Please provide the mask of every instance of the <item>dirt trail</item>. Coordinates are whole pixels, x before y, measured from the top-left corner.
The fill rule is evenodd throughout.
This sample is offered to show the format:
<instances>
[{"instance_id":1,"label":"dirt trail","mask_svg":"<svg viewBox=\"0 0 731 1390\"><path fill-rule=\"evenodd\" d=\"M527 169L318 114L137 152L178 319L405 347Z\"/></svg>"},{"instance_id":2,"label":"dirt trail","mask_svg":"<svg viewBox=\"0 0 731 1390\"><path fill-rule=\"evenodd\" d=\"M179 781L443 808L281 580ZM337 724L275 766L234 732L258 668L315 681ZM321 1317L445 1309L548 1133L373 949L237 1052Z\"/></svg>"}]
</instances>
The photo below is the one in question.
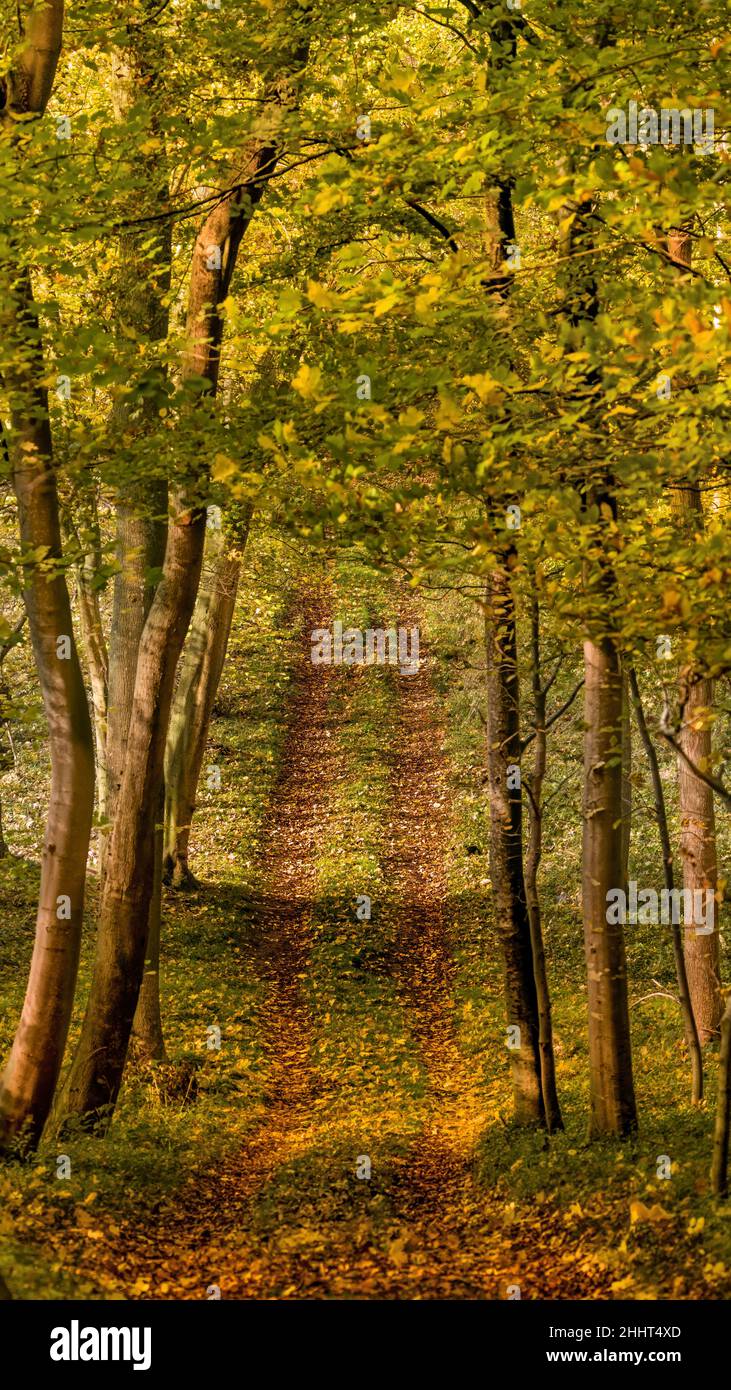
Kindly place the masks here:
<instances>
[{"instance_id":1,"label":"dirt trail","mask_svg":"<svg viewBox=\"0 0 731 1390\"><path fill-rule=\"evenodd\" d=\"M424 1130L403 1159L395 1161L391 1192L395 1217L404 1224L400 1243L407 1257L398 1273L389 1277L390 1296L418 1296L428 1268L429 1296L496 1296L496 1266L482 1233L478 1249L464 1243L469 1209L475 1205L471 1169L484 1118L477 1080L458 1045L454 1025L452 995L453 960L448 915L448 887L445 857L450 805L437 703L425 665L416 676L398 676L399 713L392 778L392 801L384 876L395 901L396 980L429 1077ZM443 1238L436 1249L435 1238L441 1228Z\"/></svg>"},{"instance_id":2,"label":"dirt trail","mask_svg":"<svg viewBox=\"0 0 731 1390\"><path fill-rule=\"evenodd\" d=\"M302 997L301 981L307 967L314 888L314 851L327 816L329 791L338 774L328 715L332 671L310 663L309 632L329 621L329 595L325 589L306 595L301 614L302 646L289 695L289 726L282 753L281 770L263 828L258 865L263 892L251 898L258 944L253 963L265 985L261 1042L266 1068L265 1111L242 1151L228 1156L208 1177L191 1181L144 1231L132 1219L122 1224L118 1247L96 1252L109 1268L121 1256L126 1267L138 1267L152 1281L147 1298L201 1298L205 1290L219 1288L223 1297L263 1296L271 1271L250 1235L250 1204L279 1167L296 1159L311 1142L310 1118L316 1084L308 1064L313 1035L311 1021Z\"/></svg>"},{"instance_id":3,"label":"dirt trail","mask_svg":"<svg viewBox=\"0 0 731 1390\"><path fill-rule=\"evenodd\" d=\"M392 903L395 979L429 1078L422 1132L403 1157L394 1159L388 1185L392 1218L392 1248L397 1255L372 1278L372 1293L387 1298L505 1298L519 1286L522 1297L554 1296L563 1282L565 1296L591 1296L593 1282L577 1269L581 1253L570 1259L566 1229L559 1227L550 1235L561 1272L546 1257L549 1250L531 1252L510 1228L511 1212L474 1179L476 1148L485 1123L484 1097L479 1079L457 1040L453 999L454 949L459 923L451 921L446 856L450 816L450 795L439 704L426 663L416 676L394 676L398 691L398 722L393 753L391 802L384 873ZM401 623L411 627L418 619L408 614Z\"/></svg>"},{"instance_id":4,"label":"dirt trail","mask_svg":"<svg viewBox=\"0 0 731 1390\"><path fill-rule=\"evenodd\" d=\"M119 1273L120 1293L140 1297L131 1272L136 1271L148 1282L142 1297L200 1299L215 1285L225 1298L273 1297L504 1298L509 1283L525 1284L525 1296L590 1296L599 1292L576 1270L565 1227L559 1225L551 1238L561 1277L544 1249L531 1255L517 1229L506 1229L504 1205L476 1185L472 1167L483 1120L478 1083L455 1037L452 997L452 961L445 854L449 816L447 769L442 751L438 701L426 670L413 677L395 674L399 724L392 752L392 792L383 868L395 945L390 967L406 1018L429 1078L421 1134L399 1156L387 1155L373 1185L345 1178L337 1135L328 1132L317 1103L323 1077L312 1068L313 1030L302 987L310 953L317 850L328 827L328 809L339 779L348 772L336 736L343 709L333 716L334 682L368 677L310 664L308 632L329 622L328 594L324 590L303 599L303 643L290 694L290 721L278 779L264 828L259 859L261 895L252 902L258 944L252 965L265 985L262 1025L267 1074L264 1112L242 1150L177 1192L146 1227L127 1219L116 1238L95 1246L90 1258Z\"/></svg>"}]
</instances>

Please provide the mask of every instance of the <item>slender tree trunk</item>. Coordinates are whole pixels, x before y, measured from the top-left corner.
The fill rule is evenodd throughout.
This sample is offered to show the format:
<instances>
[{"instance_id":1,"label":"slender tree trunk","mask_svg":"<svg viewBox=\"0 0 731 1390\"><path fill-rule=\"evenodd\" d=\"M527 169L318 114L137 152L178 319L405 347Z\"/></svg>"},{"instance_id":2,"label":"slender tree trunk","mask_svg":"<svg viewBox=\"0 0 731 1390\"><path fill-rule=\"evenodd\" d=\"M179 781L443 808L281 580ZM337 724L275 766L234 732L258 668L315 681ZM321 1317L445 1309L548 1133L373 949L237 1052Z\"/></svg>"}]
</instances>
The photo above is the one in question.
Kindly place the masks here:
<instances>
[{"instance_id":1,"label":"slender tree trunk","mask_svg":"<svg viewBox=\"0 0 731 1390\"><path fill-rule=\"evenodd\" d=\"M14 753L10 728L10 721L5 715L5 711L9 708L10 696L10 691L6 681L2 674L2 666L7 655L14 645L14 641L0 643L0 738L7 729L9 748L7 753L0 742L0 773L14 762ZM0 802L0 858L8 857L9 849L5 840L2 821L2 805ZM27 620L27 612L16 626L13 636L17 636Z\"/></svg>"},{"instance_id":2,"label":"slender tree trunk","mask_svg":"<svg viewBox=\"0 0 731 1390\"><path fill-rule=\"evenodd\" d=\"M531 670L534 730L533 764L528 791L529 832L525 863L525 887L537 998L542 1092L548 1133L564 1128L556 1085L551 1008L546 968L537 879L542 855L542 793L547 761L546 692L542 682L540 640L540 610L535 592L531 601Z\"/></svg>"},{"instance_id":3,"label":"slender tree trunk","mask_svg":"<svg viewBox=\"0 0 731 1390\"><path fill-rule=\"evenodd\" d=\"M506 551L502 563L491 572L487 583L485 613L485 638L488 706L487 721L488 765L490 808L490 853L491 875L504 967L504 978L515 1119L519 1125L546 1124L542 1090L538 1008L530 928L523 872L521 791L514 775L520 763L519 682L518 676L515 610L509 571L510 551Z\"/></svg>"},{"instance_id":4,"label":"slender tree trunk","mask_svg":"<svg viewBox=\"0 0 731 1390\"><path fill-rule=\"evenodd\" d=\"M51 765L51 790L41 866L40 896L30 974L20 1021L0 1086L0 1145L6 1147L21 1135L33 1144L40 1137L51 1105L68 1032L79 960L87 857L93 811L94 785L93 738L85 689L73 631L68 588L58 562L62 556L60 520L40 331L28 268L7 265L2 269L7 283L7 319L1 330L17 345L16 368L5 373L4 386L11 403L10 453L23 550L33 552L24 595L34 656L47 718ZM50 95L62 39L63 4L52 0L46 6L34 8L26 17L25 45L7 79L3 120L42 113Z\"/></svg>"},{"instance_id":5,"label":"slender tree trunk","mask_svg":"<svg viewBox=\"0 0 731 1390\"><path fill-rule=\"evenodd\" d=\"M108 1126L120 1088L146 958L149 910L153 890L155 823L163 780L165 748L176 666L194 607L203 557L206 517L199 503L201 478L194 480L190 494L182 493L173 499L174 515L170 518L163 574L148 614L140 644L125 766L111 835L101 901L97 947L92 984L78 1048L67 1077L58 1116L80 1115L101 1132ZM291 71L267 84L264 102L269 139L248 143L243 165L230 180L231 192L214 206L197 237L189 294L185 349L180 378L194 390L201 385L211 399L217 391L223 323L220 307L228 295L239 247L279 156L279 118L292 107L296 90L292 73L298 73L306 59L307 45L299 44Z\"/></svg>"},{"instance_id":6,"label":"slender tree trunk","mask_svg":"<svg viewBox=\"0 0 731 1390\"><path fill-rule=\"evenodd\" d=\"M241 564L240 554L229 554L221 532L210 531L208 542L210 565L201 586L181 665L181 670L172 710L166 752L166 779L165 876L176 888L195 887L196 882L188 863L189 836L212 711L224 664L239 583ZM246 530L237 540L239 548L246 542Z\"/></svg>"},{"instance_id":7,"label":"slender tree trunk","mask_svg":"<svg viewBox=\"0 0 731 1390\"><path fill-rule=\"evenodd\" d=\"M636 671L629 669L629 686L639 732L650 768L656 819L662 848L664 881L666 889L672 894L674 887L674 869L664 794L657 753L648 728L642 703ZM690 994L683 943L683 927L678 923L672 923L671 927L678 991L685 1035L691 1061L692 1101L699 1104L703 1097L703 1069L702 1052Z\"/></svg>"},{"instance_id":8,"label":"slender tree trunk","mask_svg":"<svg viewBox=\"0 0 731 1390\"><path fill-rule=\"evenodd\" d=\"M24 595L34 655L47 719L51 764L51 787L41 866L41 882L34 951L20 1023L0 1086L0 1143L5 1144L28 1125L28 1139L34 1143L40 1137L55 1091L71 1015L79 960L87 858L94 802L94 751L87 697L75 642L66 578L36 561L30 566L29 583ZM30 422L14 410L12 435L13 481L19 509L21 541L25 549L43 550L50 560L61 558L61 538L45 394L39 391L37 406L39 418Z\"/></svg>"},{"instance_id":9,"label":"slender tree trunk","mask_svg":"<svg viewBox=\"0 0 731 1390\"><path fill-rule=\"evenodd\" d=\"M631 781L632 767L631 711L627 676L623 664L622 669L622 779L621 792L622 814L621 822L622 832L621 860L622 864L622 884L626 892L628 891L632 817L632 785Z\"/></svg>"},{"instance_id":10,"label":"slender tree trunk","mask_svg":"<svg viewBox=\"0 0 731 1390\"><path fill-rule=\"evenodd\" d=\"M731 1123L731 997L726 1004L720 1028L721 1040L719 1062L717 1107L714 1132L714 1140L711 1175L712 1192L719 1197L726 1197L728 1193L728 1172L729 1134Z\"/></svg>"},{"instance_id":11,"label":"slender tree trunk","mask_svg":"<svg viewBox=\"0 0 731 1390\"><path fill-rule=\"evenodd\" d=\"M717 855L713 791L678 757L677 762L681 828L680 844L684 888L691 891L717 888ZM721 981L719 934L714 915L713 932L697 931L704 923L696 923L695 918L686 928L685 955L688 980L695 1019L702 1045L718 1037L723 1008ZM712 736L707 717L713 707L714 693L712 680L694 681L690 672L680 745L692 762L704 768L711 767ZM691 485L672 489L672 507L681 532L688 538L703 530L703 507L699 487ZM681 273L692 266L692 238L687 228L675 228L668 237L668 252Z\"/></svg>"},{"instance_id":12,"label":"slender tree trunk","mask_svg":"<svg viewBox=\"0 0 731 1390\"><path fill-rule=\"evenodd\" d=\"M582 506L597 513L594 547L598 558L583 573L588 609L584 646L585 710L582 875L582 906L587 977L590 1084L590 1136L623 1135L636 1129L637 1117L633 1078L625 948L623 924L607 922L607 893L623 887L626 868L622 794L622 758L623 692L617 633L611 630L611 615L617 608L617 586L611 563L612 532L605 522L617 514L613 478L605 465L598 480L585 479L581 487ZM599 293L592 262L592 198L584 193L561 217L559 239L565 262L565 316L578 348L584 345L586 327L596 321L599 310ZM587 412L596 400L597 429L601 418L601 384L598 366L591 366L583 373ZM597 24L596 47L605 49L614 42L611 21L602 20Z\"/></svg>"},{"instance_id":13,"label":"slender tree trunk","mask_svg":"<svg viewBox=\"0 0 731 1390\"><path fill-rule=\"evenodd\" d=\"M93 582L101 561L100 547L86 556L77 571L79 616L84 650L91 689L96 755L97 781L97 812L99 819L103 820L106 814L106 797L107 785L106 752L108 706L108 657L99 602L99 593Z\"/></svg>"},{"instance_id":14,"label":"slender tree trunk","mask_svg":"<svg viewBox=\"0 0 731 1390\"><path fill-rule=\"evenodd\" d=\"M75 494L71 504L67 501L61 512L62 536L65 541L71 541L78 551L82 553L82 533L77 521L78 508L83 507L83 533L87 548L75 567L77 604L82 638L82 645L92 697L92 708L96 755L96 793L98 818L103 822L106 812L107 781L106 750L108 707L108 655L96 580L102 565L102 548L96 495L88 503L83 494ZM104 834L101 830L99 838L100 865L103 858Z\"/></svg>"},{"instance_id":15,"label":"slender tree trunk","mask_svg":"<svg viewBox=\"0 0 731 1390\"><path fill-rule=\"evenodd\" d=\"M544 1102L537 979L546 979L542 943L537 974L524 873L522 822L522 796L519 770L521 754L520 719L520 687L517 660L516 618L511 569L516 557L514 545L500 548L486 583L485 634L487 685L487 725L491 878L502 950L514 1118L517 1124L547 1126L547 1116ZM493 272L488 290L495 301L506 301L512 280L505 263L516 234L510 184L499 181L488 195L485 207L485 250ZM517 40L514 23L510 16L491 24L491 67L498 71L515 57Z\"/></svg>"},{"instance_id":16,"label":"slender tree trunk","mask_svg":"<svg viewBox=\"0 0 731 1390\"><path fill-rule=\"evenodd\" d=\"M155 576L164 564L167 535L168 490L166 480L141 477L134 478L116 501L116 531L118 572L115 578L110 648L109 707L106 750L107 786L102 882L106 873L109 829L116 817L126 763L141 639L157 586ZM119 280L122 316L152 348L167 338L169 321L166 297L170 287L171 225L164 222L155 232L154 257L150 251L151 227L134 230L121 239ZM143 998L137 1012L139 1048L149 1057L162 1058L165 1054L158 988L162 877L161 869L162 831L156 827L152 837L151 890L148 929L149 940L142 985ZM161 126L155 103L158 83L157 60L153 35L148 39L143 28L132 46L115 54L114 97L116 119L123 123L142 95L149 104L150 129L157 135ZM129 393L116 403L109 422L112 435L147 437L158 422L159 394L149 392L149 383L141 400ZM156 154L145 157L150 190L158 189L155 207L169 198L168 180L161 180ZM164 400L167 373L155 363ZM151 11L155 0L145 0Z\"/></svg>"},{"instance_id":17,"label":"slender tree trunk","mask_svg":"<svg viewBox=\"0 0 731 1390\"><path fill-rule=\"evenodd\" d=\"M607 921L607 893L622 886L622 769L621 765L622 681L618 654L610 639L585 640L585 698L583 878L582 892L588 987L591 1106L591 1137L609 1134L626 1134L637 1126L632 1068L623 923L611 924Z\"/></svg>"},{"instance_id":18,"label":"slender tree trunk","mask_svg":"<svg viewBox=\"0 0 731 1390\"><path fill-rule=\"evenodd\" d=\"M102 893L93 980L79 1044L64 1086L61 1112L91 1116L91 1124L105 1129L118 1094L146 956L148 922L154 875L155 823L162 781L165 739L175 668L195 599L202 553L204 518L188 511L171 518L164 574L153 601L140 644L132 712L127 741L127 757L110 841Z\"/></svg>"},{"instance_id":19,"label":"slender tree trunk","mask_svg":"<svg viewBox=\"0 0 731 1390\"><path fill-rule=\"evenodd\" d=\"M161 788L155 829L153 885L148 922L148 938L143 975L133 1025L133 1034L141 1054L149 1060L164 1061L166 1054L160 1000L159 980L162 902L162 881L165 785Z\"/></svg>"},{"instance_id":20,"label":"slender tree trunk","mask_svg":"<svg viewBox=\"0 0 731 1390\"><path fill-rule=\"evenodd\" d=\"M683 887L691 891L710 889L715 893L717 885L717 865L714 793L678 756L677 761L681 830L680 847L683 871ZM721 981L719 934L715 913L712 933L706 934L701 919L696 923L694 910L694 921L686 925L685 956L691 1000L702 1045L718 1037L723 1008ZM711 767L712 737L708 717L714 702L713 682L709 680L694 681L690 672L679 743L687 757L699 767ZM673 507L681 527L688 534L703 527L701 495L697 488L674 490Z\"/></svg>"},{"instance_id":21,"label":"slender tree trunk","mask_svg":"<svg viewBox=\"0 0 731 1390\"><path fill-rule=\"evenodd\" d=\"M106 807L109 826L114 823L128 752L128 739L141 638L155 592L155 586L149 581L149 572L164 562L166 535L167 490L163 483L148 487L138 485L133 501L118 499L116 508L117 560L119 567L114 583L109 663L107 738L105 753L107 776ZM108 849L109 830L105 841Z\"/></svg>"}]
</instances>

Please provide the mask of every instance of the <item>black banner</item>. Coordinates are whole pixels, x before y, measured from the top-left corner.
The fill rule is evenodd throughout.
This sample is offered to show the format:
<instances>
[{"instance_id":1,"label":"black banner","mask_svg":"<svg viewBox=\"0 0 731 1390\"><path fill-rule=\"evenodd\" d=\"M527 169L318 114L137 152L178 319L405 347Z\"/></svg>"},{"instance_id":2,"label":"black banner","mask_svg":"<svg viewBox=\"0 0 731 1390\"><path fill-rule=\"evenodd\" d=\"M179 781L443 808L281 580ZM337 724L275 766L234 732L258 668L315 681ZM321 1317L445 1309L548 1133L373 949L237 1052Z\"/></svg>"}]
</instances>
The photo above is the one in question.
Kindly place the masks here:
<instances>
[{"instance_id":1,"label":"black banner","mask_svg":"<svg viewBox=\"0 0 731 1390\"><path fill-rule=\"evenodd\" d=\"M343 1379L345 1347L351 1375L366 1386L371 1376L413 1375L422 1365L431 1378L447 1363L453 1374L482 1367L479 1378L490 1381L496 1372L590 1370L597 1367L621 1372L650 1369L696 1371L722 1364L728 1339L728 1306L720 1302L479 1302L229 1302L8 1303L0 1306L0 1328L7 1357L15 1342L23 1372L42 1372L45 1386L72 1376L76 1385L99 1385L99 1373L147 1384L180 1372L187 1378L222 1375L260 1378L265 1367L279 1378L314 1373L326 1380Z\"/></svg>"}]
</instances>

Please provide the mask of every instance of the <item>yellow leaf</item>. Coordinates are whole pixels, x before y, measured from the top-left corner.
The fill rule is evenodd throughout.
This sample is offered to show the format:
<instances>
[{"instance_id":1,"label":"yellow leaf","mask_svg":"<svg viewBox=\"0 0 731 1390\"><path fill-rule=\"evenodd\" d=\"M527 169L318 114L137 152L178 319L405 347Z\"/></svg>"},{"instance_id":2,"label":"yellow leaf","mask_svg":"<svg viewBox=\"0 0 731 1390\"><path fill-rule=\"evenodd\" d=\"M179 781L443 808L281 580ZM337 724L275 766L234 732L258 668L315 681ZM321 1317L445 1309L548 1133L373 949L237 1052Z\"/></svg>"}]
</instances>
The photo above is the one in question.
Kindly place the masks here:
<instances>
[{"instance_id":1,"label":"yellow leaf","mask_svg":"<svg viewBox=\"0 0 731 1390\"><path fill-rule=\"evenodd\" d=\"M312 203L312 209L315 215L323 215L336 208L345 206L349 201L349 196L342 190L332 186L328 186L318 191Z\"/></svg>"},{"instance_id":2,"label":"yellow leaf","mask_svg":"<svg viewBox=\"0 0 731 1390\"><path fill-rule=\"evenodd\" d=\"M424 293L417 296L415 302L415 307L417 314L427 313L435 302L439 299L440 293L437 288L432 287Z\"/></svg>"},{"instance_id":3,"label":"yellow leaf","mask_svg":"<svg viewBox=\"0 0 731 1390\"><path fill-rule=\"evenodd\" d=\"M310 280L309 279L307 289L307 298L318 308L326 309L334 307L337 302L337 296L320 283Z\"/></svg>"},{"instance_id":4,"label":"yellow leaf","mask_svg":"<svg viewBox=\"0 0 731 1390\"><path fill-rule=\"evenodd\" d=\"M390 293L380 300L376 302L373 312L376 318L382 316L387 313L399 303L399 295L396 293Z\"/></svg>"},{"instance_id":5,"label":"yellow leaf","mask_svg":"<svg viewBox=\"0 0 731 1390\"><path fill-rule=\"evenodd\" d=\"M439 403L435 418L435 425L437 429L447 431L458 425L462 417L462 410L458 402L444 391L439 391Z\"/></svg>"},{"instance_id":6,"label":"yellow leaf","mask_svg":"<svg viewBox=\"0 0 731 1390\"><path fill-rule=\"evenodd\" d=\"M311 398L316 394L321 382L321 370L317 367L311 367L303 362L292 382L294 389L305 399Z\"/></svg>"},{"instance_id":7,"label":"yellow leaf","mask_svg":"<svg viewBox=\"0 0 731 1390\"><path fill-rule=\"evenodd\" d=\"M499 385L489 373L483 373L462 377L461 381L477 394L482 403L492 403L499 398Z\"/></svg>"},{"instance_id":8,"label":"yellow leaf","mask_svg":"<svg viewBox=\"0 0 731 1390\"><path fill-rule=\"evenodd\" d=\"M215 457L212 469L212 476L215 481L220 481L230 476L237 471L237 464L227 456L219 452Z\"/></svg>"}]
</instances>

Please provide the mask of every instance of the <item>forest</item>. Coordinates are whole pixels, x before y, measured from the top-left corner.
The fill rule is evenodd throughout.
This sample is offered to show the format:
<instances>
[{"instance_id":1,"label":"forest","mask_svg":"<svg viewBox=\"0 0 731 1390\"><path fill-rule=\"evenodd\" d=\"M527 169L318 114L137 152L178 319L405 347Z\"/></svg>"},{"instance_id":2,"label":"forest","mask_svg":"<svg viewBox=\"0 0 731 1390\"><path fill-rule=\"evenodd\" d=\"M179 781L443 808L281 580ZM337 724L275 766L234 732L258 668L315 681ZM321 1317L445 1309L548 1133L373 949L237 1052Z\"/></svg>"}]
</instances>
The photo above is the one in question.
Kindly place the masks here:
<instances>
[{"instance_id":1,"label":"forest","mask_svg":"<svg viewBox=\"0 0 731 1390\"><path fill-rule=\"evenodd\" d=\"M4 1300L716 1300L731 1297L731 978L725 897L731 838L731 393L731 28L727 9L705 0L357 0L0 0L0 1294Z\"/></svg>"}]
</instances>

